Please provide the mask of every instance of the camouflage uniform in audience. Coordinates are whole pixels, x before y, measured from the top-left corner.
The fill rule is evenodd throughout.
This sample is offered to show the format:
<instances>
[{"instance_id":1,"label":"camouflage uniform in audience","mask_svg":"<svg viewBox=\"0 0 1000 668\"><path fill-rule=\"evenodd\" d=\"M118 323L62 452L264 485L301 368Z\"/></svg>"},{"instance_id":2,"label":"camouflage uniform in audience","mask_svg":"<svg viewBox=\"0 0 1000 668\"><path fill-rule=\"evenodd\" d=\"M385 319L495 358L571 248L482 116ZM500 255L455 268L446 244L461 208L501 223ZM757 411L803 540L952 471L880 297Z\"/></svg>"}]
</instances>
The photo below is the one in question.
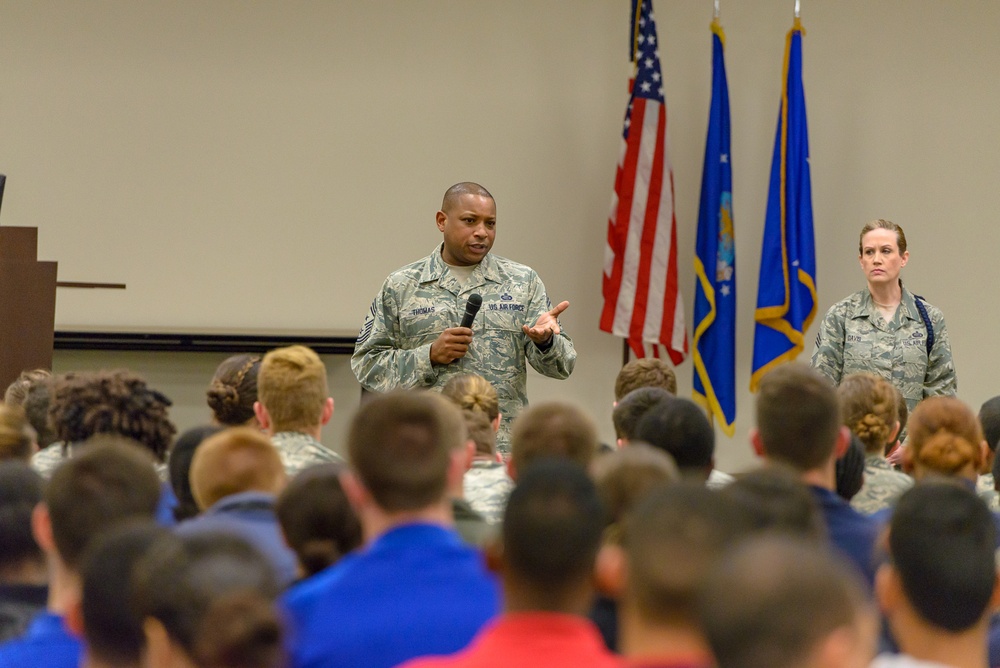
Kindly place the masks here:
<instances>
[{"instance_id":1,"label":"camouflage uniform in audience","mask_svg":"<svg viewBox=\"0 0 1000 668\"><path fill-rule=\"evenodd\" d=\"M473 372L482 376L497 389L502 420L496 444L502 453L509 452L509 425L527 403L526 362L542 375L560 379L568 378L574 367L576 355L571 339L563 332L553 338L546 350L534 344L522 330L522 325L533 326L541 315L552 308L543 284L535 271L528 267L489 253L475 268L463 286L443 261L439 245L430 255L391 274L376 297L360 331L352 361L352 369L363 386L372 391L386 392L396 388L442 387L454 375ZM431 364L430 347L442 331L460 324L471 293L482 295L482 307L473 324L474 337L466 355L446 365Z\"/></svg>"},{"instance_id":2,"label":"camouflage uniform in audience","mask_svg":"<svg viewBox=\"0 0 1000 668\"><path fill-rule=\"evenodd\" d=\"M34 454L31 459L30 465L40 476L46 480L50 479L56 468L66 459L72 456L73 445L66 446L66 455L63 454L63 442L55 442ZM162 462L154 461L154 467L161 482L169 482L169 470L166 464ZM143 450L142 444L137 444Z\"/></svg>"},{"instance_id":3,"label":"camouflage uniform in audience","mask_svg":"<svg viewBox=\"0 0 1000 668\"><path fill-rule=\"evenodd\" d=\"M995 490L994 483L994 477L991 473L978 476L976 490L976 494L987 504L991 511L1000 511L1000 494Z\"/></svg>"},{"instance_id":4,"label":"camouflage uniform in audience","mask_svg":"<svg viewBox=\"0 0 1000 668\"><path fill-rule=\"evenodd\" d=\"M481 514L490 524L497 524L501 522L508 497L514 485L513 481L508 477L505 466L499 462L483 461L474 461L470 470L466 472L463 482L464 496L474 510Z\"/></svg>"},{"instance_id":5,"label":"camouflage uniform in audience","mask_svg":"<svg viewBox=\"0 0 1000 668\"><path fill-rule=\"evenodd\" d=\"M864 481L862 487L850 502L852 507L863 514L870 515L882 509L893 506L900 496L914 485L914 480L908 475L900 471L895 470L884 457L876 454L865 456Z\"/></svg>"},{"instance_id":6,"label":"camouflage uniform in audience","mask_svg":"<svg viewBox=\"0 0 1000 668\"><path fill-rule=\"evenodd\" d=\"M844 376L857 372L872 372L888 380L903 394L910 413L924 397L943 395L954 396L957 388L956 374L943 314L938 308L924 302L934 333L934 343L929 356L926 347L928 332L912 294L903 286L901 301L892 320L886 323L879 312L867 287L832 306L821 323L817 336L811 365L838 385Z\"/></svg>"},{"instance_id":7,"label":"camouflage uniform in audience","mask_svg":"<svg viewBox=\"0 0 1000 668\"><path fill-rule=\"evenodd\" d=\"M313 465L323 463L344 463L343 458L307 434L289 431L276 433L270 438L278 450L287 475L290 479L303 470Z\"/></svg>"}]
</instances>

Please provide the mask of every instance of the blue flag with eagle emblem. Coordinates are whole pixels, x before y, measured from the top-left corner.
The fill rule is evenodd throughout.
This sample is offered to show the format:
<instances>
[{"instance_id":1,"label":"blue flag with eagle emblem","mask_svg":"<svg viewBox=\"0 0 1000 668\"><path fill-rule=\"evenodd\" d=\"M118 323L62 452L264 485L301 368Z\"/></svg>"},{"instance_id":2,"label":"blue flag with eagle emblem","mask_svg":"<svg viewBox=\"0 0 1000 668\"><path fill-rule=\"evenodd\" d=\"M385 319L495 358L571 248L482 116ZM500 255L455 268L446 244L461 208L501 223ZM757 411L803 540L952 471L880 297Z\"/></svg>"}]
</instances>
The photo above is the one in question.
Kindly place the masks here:
<instances>
[{"instance_id":1,"label":"blue flag with eagle emblem","mask_svg":"<svg viewBox=\"0 0 1000 668\"><path fill-rule=\"evenodd\" d=\"M713 56L712 89L702 182L694 264L696 278L694 310L693 361L694 368L693 389L694 398L705 407L727 435L733 436L736 408L735 359L736 288L735 277L735 254L732 197L732 176L730 156L730 117L728 88L724 57L724 31L715 19L712 24Z\"/></svg>"},{"instance_id":2,"label":"blue flag with eagle emblem","mask_svg":"<svg viewBox=\"0 0 1000 668\"><path fill-rule=\"evenodd\" d=\"M750 389L755 392L760 380L771 368L796 358L803 348L805 333L816 314L816 266L805 97L802 82L802 25L797 17L786 38L783 88L772 163L760 268Z\"/></svg>"}]
</instances>

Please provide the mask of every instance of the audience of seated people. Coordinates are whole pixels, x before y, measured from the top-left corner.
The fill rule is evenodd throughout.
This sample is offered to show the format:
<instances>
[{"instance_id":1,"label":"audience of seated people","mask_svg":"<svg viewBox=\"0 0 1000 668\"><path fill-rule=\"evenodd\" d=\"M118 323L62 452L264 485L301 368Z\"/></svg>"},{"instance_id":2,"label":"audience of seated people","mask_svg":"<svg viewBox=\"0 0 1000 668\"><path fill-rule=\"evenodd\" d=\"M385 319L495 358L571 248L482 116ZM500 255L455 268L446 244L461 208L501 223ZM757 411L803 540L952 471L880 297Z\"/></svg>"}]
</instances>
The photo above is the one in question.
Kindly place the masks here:
<instances>
[{"instance_id":1,"label":"audience of seated people","mask_svg":"<svg viewBox=\"0 0 1000 668\"><path fill-rule=\"evenodd\" d=\"M43 478L17 462L0 464L0 642L0 666L208 667L415 666L571 665L576 666L866 666L871 660L875 635L873 593L901 654L876 658L874 666L1000 666L1000 630L989 643L991 614L1000 602L997 586L995 492L976 498L974 485L990 486L1000 415L1000 399L984 403L978 418L957 398L927 398L913 411L899 473L885 459L905 421L892 386L875 376L849 375L837 390L807 367L794 363L777 366L761 380L750 443L767 464L720 485L704 483L714 468L714 430L700 407L677 396L674 372L663 360L632 362L616 378L615 432L623 448L603 455L593 419L574 405L543 401L524 410L511 427L511 457L505 466L495 450L496 394L478 375L457 376L442 393L403 391L368 398L353 417L345 448L348 463L319 442L333 409L322 362L310 349L294 346L259 355L236 355L222 362L206 393L215 425L186 431L175 443L168 399L129 371L21 375L0 405L0 459L8 450L22 460L36 447L32 436L47 428L57 442L31 459ZM152 523L154 508L163 511L165 458L178 499L176 529ZM845 501L863 480L855 505L880 500L875 517L860 514ZM843 458L852 431L862 445L857 461ZM875 536L889 522L886 555Z\"/></svg>"},{"instance_id":2,"label":"audience of seated people","mask_svg":"<svg viewBox=\"0 0 1000 668\"><path fill-rule=\"evenodd\" d=\"M152 456L136 447L119 444L95 444L82 449L57 468L45 490L43 501L35 509L31 518L32 532L46 559L49 586L46 610L34 618L23 635L0 645L0 667L45 666L52 668L77 668L81 657L80 639L69 632L65 616L76 607L81 597L80 572L81 559L91 540L102 531L127 520L153 517L160 499L160 483L153 467Z\"/></svg>"},{"instance_id":3,"label":"audience of seated people","mask_svg":"<svg viewBox=\"0 0 1000 668\"><path fill-rule=\"evenodd\" d=\"M334 410L334 400L329 396L326 367L314 351L303 346L291 346L270 351L263 357L257 379L258 400L253 407L260 428L267 432L277 448L289 479L312 464L343 461L340 456L320 442L322 427L329 422Z\"/></svg>"}]
</instances>

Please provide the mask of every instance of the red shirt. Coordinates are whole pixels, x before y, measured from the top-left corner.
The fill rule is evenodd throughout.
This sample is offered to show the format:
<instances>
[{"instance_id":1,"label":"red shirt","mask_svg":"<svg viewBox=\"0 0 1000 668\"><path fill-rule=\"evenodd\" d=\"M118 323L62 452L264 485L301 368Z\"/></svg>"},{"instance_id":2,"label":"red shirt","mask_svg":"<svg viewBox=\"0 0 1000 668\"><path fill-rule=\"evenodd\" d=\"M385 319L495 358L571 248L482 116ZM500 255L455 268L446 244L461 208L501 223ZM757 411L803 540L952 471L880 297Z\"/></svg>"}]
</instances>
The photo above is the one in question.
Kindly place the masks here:
<instances>
[{"instance_id":1,"label":"red shirt","mask_svg":"<svg viewBox=\"0 0 1000 668\"><path fill-rule=\"evenodd\" d=\"M508 613L487 624L465 649L451 656L419 658L404 664L404 668L507 668L511 666L557 668L624 668L624 663L620 658L607 650L595 626L585 618L567 614L543 612Z\"/></svg>"}]
</instances>

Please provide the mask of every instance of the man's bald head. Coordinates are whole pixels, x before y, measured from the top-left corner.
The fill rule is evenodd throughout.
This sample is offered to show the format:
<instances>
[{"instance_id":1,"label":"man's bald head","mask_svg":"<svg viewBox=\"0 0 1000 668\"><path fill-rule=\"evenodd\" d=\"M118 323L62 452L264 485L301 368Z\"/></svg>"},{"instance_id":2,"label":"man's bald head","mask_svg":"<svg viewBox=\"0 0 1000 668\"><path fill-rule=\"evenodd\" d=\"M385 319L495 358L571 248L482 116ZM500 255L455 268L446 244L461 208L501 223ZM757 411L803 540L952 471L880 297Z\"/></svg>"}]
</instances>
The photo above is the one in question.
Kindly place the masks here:
<instances>
[{"instance_id":1,"label":"man's bald head","mask_svg":"<svg viewBox=\"0 0 1000 668\"><path fill-rule=\"evenodd\" d=\"M473 182L460 182L450 187L444 195L441 210L446 212L450 211L452 207L456 205L461 196L469 194L488 198L492 200L494 199L490 192L486 190L483 186Z\"/></svg>"}]
</instances>

